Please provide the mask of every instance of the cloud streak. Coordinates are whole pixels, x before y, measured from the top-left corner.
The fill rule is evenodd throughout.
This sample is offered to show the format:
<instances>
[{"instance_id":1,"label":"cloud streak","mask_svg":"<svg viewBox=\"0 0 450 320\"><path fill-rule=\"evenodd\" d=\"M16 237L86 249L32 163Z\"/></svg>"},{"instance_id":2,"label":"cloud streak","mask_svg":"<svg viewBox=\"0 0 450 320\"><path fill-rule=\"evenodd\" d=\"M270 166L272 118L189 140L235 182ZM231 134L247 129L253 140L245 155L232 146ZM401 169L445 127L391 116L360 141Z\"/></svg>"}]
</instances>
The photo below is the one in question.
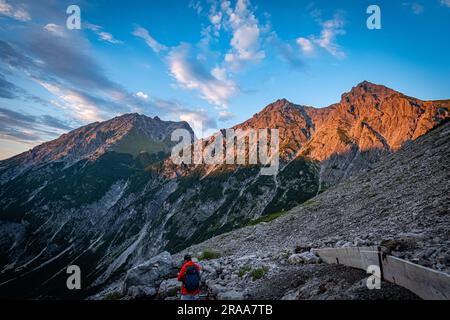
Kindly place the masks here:
<instances>
[{"instance_id":1,"label":"cloud streak","mask_svg":"<svg viewBox=\"0 0 450 320\"><path fill-rule=\"evenodd\" d=\"M31 20L31 17L28 11L23 7L19 5L13 5L9 2L5 0L0 0L0 14L1 14L13 19L24 22Z\"/></svg>"},{"instance_id":2,"label":"cloud streak","mask_svg":"<svg viewBox=\"0 0 450 320\"><path fill-rule=\"evenodd\" d=\"M55 138L63 132L73 129L70 125L59 119L49 115L35 116L21 113L3 108L0 108L0 138L11 140L29 145L41 142L44 142L43 136L49 138Z\"/></svg>"},{"instance_id":3,"label":"cloud streak","mask_svg":"<svg viewBox=\"0 0 450 320\"><path fill-rule=\"evenodd\" d=\"M202 98L219 107L224 108L228 106L229 99L238 92L238 86L232 81L227 79L224 70L217 68L210 72L205 68L203 64L192 52L192 46L187 44L183 44L178 47L171 50L168 59L170 73L180 86L186 89L199 91Z\"/></svg>"},{"instance_id":4,"label":"cloud streak","mask_svg":"<svg viewBox=\"0 0 450 320\"><path fill-rule=\"evenodd\" d=\"M103 27L94 24L88 23L84 23L83 26L87 29L93 31L97 36L99 40L113 44L123 44L123 42L114 38L112 34L107 32L103 30Z\"/></svg>"},{"instance_id":5,"label":"cloud streak","mask_svg":"<svg viewBox=\"0 0 450 320\"><path fill-rule=\"evenodd\" d=\"M137 37L143 39L148 46L156 53L167 50L167 46L163 45L154 39L149 33L149 31L144 28L140 27L136 27L132 34Z\"/></svg>"},{"instance_id":6,"label":"cloud streak","mask_svg":"<svg viewBox=\"0 0 450 320\"><path fill-rule=\"evenodd\" d=\"M450 8L450 0L440 0L440 4L443 6L445 6L449 8Z\"/></svg>"},{"instance_id":7,"label":"cloud streak","mask_svg":"<svg viewBox=\"0 0 450 320\"><path fill-rule=\"evenodd\" d=\"M337 37L345 34L346 32L344 28L345 26L344 14L341 10L335 13L332 19L323 21L321 17L322 15L321 10L315 9L310 12L310 14L320 25L322 29L319 36L315 35L310 35L308 38L300 37L295 40L297 44L304 55L310 55L319 47L325 50L333 56L339 59L345 58L346 55L343 49L337 42Z\"/></svg>"}]
</instances>

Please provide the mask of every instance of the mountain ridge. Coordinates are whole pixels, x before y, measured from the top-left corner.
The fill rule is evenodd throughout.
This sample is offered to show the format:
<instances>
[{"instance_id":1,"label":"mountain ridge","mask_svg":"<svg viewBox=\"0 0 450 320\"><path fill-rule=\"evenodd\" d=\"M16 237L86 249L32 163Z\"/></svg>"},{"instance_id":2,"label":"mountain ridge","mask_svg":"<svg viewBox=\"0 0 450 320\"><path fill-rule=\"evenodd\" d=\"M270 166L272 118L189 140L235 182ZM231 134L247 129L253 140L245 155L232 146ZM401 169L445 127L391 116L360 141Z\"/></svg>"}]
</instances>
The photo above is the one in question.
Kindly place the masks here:
<instances>
[{"instance_id":1,"label":"mountain ridge","mask_svg":"<svg viewBox=\"0 0 450 320\"><path fill-rule=\"evenodd\" d=\"M394 153L397 145L401 148L448 117L450 101L425 102L362 82L359 87L343 95L341 102L322 109L293 104L285 99L277 100L246 121L233 127L239 129L276 127L280 129L281 155L280 170L276 176L261 176L257 166L238 166L174 165L169 158L171 146L170 132L177 127L192 130L186 122L168 122L135 114L123 115L102 123L94 123L73 131L32 151L0 162L0 205L2 209L0 216L0 293L21 294L20 289L32 283L34 289L27 293L28 297L66 295L72 294L56 285L64 278L63 267L69 263L78 263L89 272L84 280L92 289L120 276L124 271L163 250L179 251L188 246L243 226L262 216L286 211L312 198L332 186L345 181L368 170L384 156ZM49 145L59 144L53 154ZM385 134L386 129L394 131L391 135ZM381 92L374 98L374 89Z\"/></svg>"}]
</instances>

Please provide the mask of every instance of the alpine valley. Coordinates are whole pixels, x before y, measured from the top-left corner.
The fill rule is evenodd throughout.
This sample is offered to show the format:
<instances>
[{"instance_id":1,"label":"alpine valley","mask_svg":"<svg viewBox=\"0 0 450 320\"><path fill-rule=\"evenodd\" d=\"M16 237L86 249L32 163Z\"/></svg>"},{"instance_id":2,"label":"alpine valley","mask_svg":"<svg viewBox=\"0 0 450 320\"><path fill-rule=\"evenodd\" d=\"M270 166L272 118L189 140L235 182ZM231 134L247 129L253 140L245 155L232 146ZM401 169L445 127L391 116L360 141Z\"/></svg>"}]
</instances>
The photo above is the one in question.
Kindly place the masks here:
<instances>
[{"instance_id":1,"label":"alpine valley","mask_svg":"<svg viewBox=\"0 0 450 320\"><path fill-rule=\"evenodd\" d=\"M382 172L375 169L413 144L417 153L410 157L411 161L420 156L420 145L415 142L433 133L438 138L435 127L442 127L450 115L450 100L426 101L407 96L392 89L365 81L343 94L339 102L325 108L298 105L284 99L275 101L248 120L232 128L239 129L280 129L280 169L276 176L262 176L257 165L176 165L170 161L171 148L177 143L170 140L174 129L192 130L187 122L172 122L137 114L126 114L101 123L96 122L72 131L21 154L0 162L0 297L40 298L90 297L109 285L122 281L129 270L166 251L175 254L221 234L274 219L315 200L335 195L350 183L357 187L365 176L375 180ZM371 195L359 200L360 189L347 187L358 192L341 194L340 203L336 198L313 213L300 215L295 224L300 226L318 215L326 222L339 207L357 203L362 207L369 206ZM79 265L83 273L83 286L86 290L70 292L66 289L67 265ZM273 237L273 246L281 246L295 239L282 236L290 223L277 229L280 234ZM304 232L313 232L305 227L288 235L301 239ZM343 229L328 232L327 237L338 236ZM374 215L375 222L383 224L383 215ZM430 212L440 206L434 202L428 204ZM360 218L355 215L348 225L357 224ZM394 201L396 196L394 188L388 196ZM398 208L400 217L407 208ZM440 228L438 222L428 228ZM432 192L432 186L423 192ZM356 238L358 230L353 230Z\"/></svg>"}]
</instances>

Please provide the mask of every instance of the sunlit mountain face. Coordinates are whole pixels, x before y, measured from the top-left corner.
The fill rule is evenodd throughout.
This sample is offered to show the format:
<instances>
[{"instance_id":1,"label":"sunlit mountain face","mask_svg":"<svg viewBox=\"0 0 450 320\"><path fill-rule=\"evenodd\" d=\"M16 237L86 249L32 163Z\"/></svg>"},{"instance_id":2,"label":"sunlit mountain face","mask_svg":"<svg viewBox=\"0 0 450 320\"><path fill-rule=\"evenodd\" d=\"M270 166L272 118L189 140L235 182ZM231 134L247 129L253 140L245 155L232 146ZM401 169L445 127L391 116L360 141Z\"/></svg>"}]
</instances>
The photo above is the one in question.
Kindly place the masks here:
<instances>
[{"instance_id":1,"label":"sunlit mountain face","mask_svg":"<svg viewBox=\"0 0 450 320\"><path fill-rule=\"evenodd\" d=\"M448 232L448 149L450 106L448 42L450 2L441 0L422 2L388 2L374 6L358 1L315 3L308 1L138 1L90 2L0 0L0 298L79 299L165 299L180 296L176 273L185 252L193 255L205 270L201 291L211 299L410 299L423 296L396 283L374 295L354 283L362 280L365 273L325 264L312 249L371 246L400 259L444 273L450 272ZM69 265L82 270L82 288L70 289L67 284ZM341 273L342 279L331 285L327 275ZM179 162L180 151L192 153L188 161ZM421 180L433 183L431 188L416 185ZM214 164L205 159L216 156Z\"/></svg>"}]
</instances>

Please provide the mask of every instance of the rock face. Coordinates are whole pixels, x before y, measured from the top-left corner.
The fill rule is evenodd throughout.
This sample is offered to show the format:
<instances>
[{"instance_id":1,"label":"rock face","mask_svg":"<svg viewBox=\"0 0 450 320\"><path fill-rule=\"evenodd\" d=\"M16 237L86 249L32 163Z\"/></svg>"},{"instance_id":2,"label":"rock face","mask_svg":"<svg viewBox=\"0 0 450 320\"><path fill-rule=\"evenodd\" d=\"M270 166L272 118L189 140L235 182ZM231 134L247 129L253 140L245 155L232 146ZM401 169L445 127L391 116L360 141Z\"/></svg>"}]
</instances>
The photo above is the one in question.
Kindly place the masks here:
<instances>
[{"instance_id":1,"label":"rock face","mask_svg":"<svg viewBox=\"0 0 450 320\"><path fill-rule=\"evenodd\" d=\"M178 293L181 289L181 284L178 280L177 278L172 278L170 279L164 280L160 285L158 292L158 298L161 299L167 299L176 298Z\"/></svg>"},{"instance_id":2,"label":"rock face","mask_svg":"<svg viewBox=\"0 0 450 320\"><path fill-rule=\"evenodd\" d=\"M200 244L187 248L175 256L181 256L187 252L197 252L207 249L221 251L224 261L250 256L257 260L268 255L280 259L289 259L295 251L303 251L308 247L337 247L383 245L391 254L434 269L450 273L449 255L450 241L449 235L450 225L450 195L448 191L450 187L450 122L446 122L403 148L397 153L386 156L365 174L354 177L343 183L331 188L303 204L294 208L273 221L243 228L210 239ZM294 255L292 262L300 261L299 256Z\"/></svg>"},{"instance_id":3,"label":"rock face","mask_svg":"<svg viewBox=\"0 0 450 320\"><path fill-rule=\"evenodd\" d=\"M305 146L312 137L317 129L320 128L323 123L334 109L334 105L326 108L316 109L316 108L294 104L285 99L281 99L267 106L260 112L256 114L250 119L234 127L234 129L239 129L243 130L252 129L263 129L270 128L279 129L280 137L280 157L285 160L290 160L297 155L299 151Z\"/></svg>"},{"instance_id":4,"label":"rock face","mask_svg":"<svg viewBox=\"0 0 450 320\"><path fill-rule=\"evenodd\" d=\"M71 297L75 294L60 286L66 280L64 269L68 264L78 264L84 272L87 290L96 290L162 251L177 252L191 245L240 227L271 219L312 198L327 188L372 168L379 159L396 151L402 144L408 149L407 142L415 139L448 116L449 101L423 101L405 96L390 89L368 83L362 83L343 96L340 103L321 109L292 104L286 100L278 100L236 128L279 128L281 136L281 161L279 174L275 176L261 176L259 168L252 166L175 166L168 158L173 143L169 138L174 129L183 128L192 131L186 122L168 122L135 114L124 115L102 123L94 123L68 133L55 140L0 163L0 296L29 298ZM347 194L342 194L326 212L332 217L343 207ZM437 251L430 255L446 262L445 252ZM135 296L154 294L153 290L141 292L136 285ZM317 221L313 213L309 218L320 226L327 218ZM403 207L407 211L414 211L417 203L409 201L412 207ZM257 238L257 234L247 234L249 244ZM394 186L411 173L405 171ZM368 195L360 190L362 199ZM384 210L375 202L374 207Z\"/></svg>"},{"instance_id":5,"label":"rock face","mask_svg":"<svg viewBox=\"0 0 450 320\"><path fill-rule=\"evenodd\" d=\"M309 299L418 299L408 291L391 284L382 282L381 290L368 290L365 283L366 277L365 272L341 266L323 264L309 251L310 247L339 247L380 245L391 254L434 269L450 273L449 247L450 211L449 179L450 165L450 123L447 122L411 143L395 154L385 157L367 173L351 179L345 183L333 187L302 205L296 207L274 221L240 229L210 239L200 244L190 247L175 255L176 260L188 252L199 252L205 250L217 250L222 254L220 258L204 262L205 276L205 290L212 298L225 299L230 292L243 295L244 299L282 299L286 300ZM256 270L263 270L257 279L251 276Z\"/></svg>"},{"instance_id":6,"label":"rock face","mask_svg":"<svg viewBox=\"0 0 450 320\"><path fill-rule=\"evenodd\" d=\"M334 107L306 146L302 149L301 154L321 162L321 180L326 188L367 169L371 165L377 162L382 156L396 151L408 141L412 141L426 133L442 120L449 116L450 101L424 101L406 96L398 92L383 86L370 83L365 81L355 87L349 92L342 95L341 102Z\"/></svg>"},{"instance_id":7,"label":"rock face","mask_svg":"<svg viewBox=\"0 0 450 320\"><path fill-rule=\"evenodd\" d=\"M124 282L123 289L123 293L128 295L134 298L149 297L155 296L162 281L162 279L171 274L173 265L172 264L172 256L167 252L162 252L162 253L141 264L134 267L127 272Z\"/></svg>"}]
</instances>

